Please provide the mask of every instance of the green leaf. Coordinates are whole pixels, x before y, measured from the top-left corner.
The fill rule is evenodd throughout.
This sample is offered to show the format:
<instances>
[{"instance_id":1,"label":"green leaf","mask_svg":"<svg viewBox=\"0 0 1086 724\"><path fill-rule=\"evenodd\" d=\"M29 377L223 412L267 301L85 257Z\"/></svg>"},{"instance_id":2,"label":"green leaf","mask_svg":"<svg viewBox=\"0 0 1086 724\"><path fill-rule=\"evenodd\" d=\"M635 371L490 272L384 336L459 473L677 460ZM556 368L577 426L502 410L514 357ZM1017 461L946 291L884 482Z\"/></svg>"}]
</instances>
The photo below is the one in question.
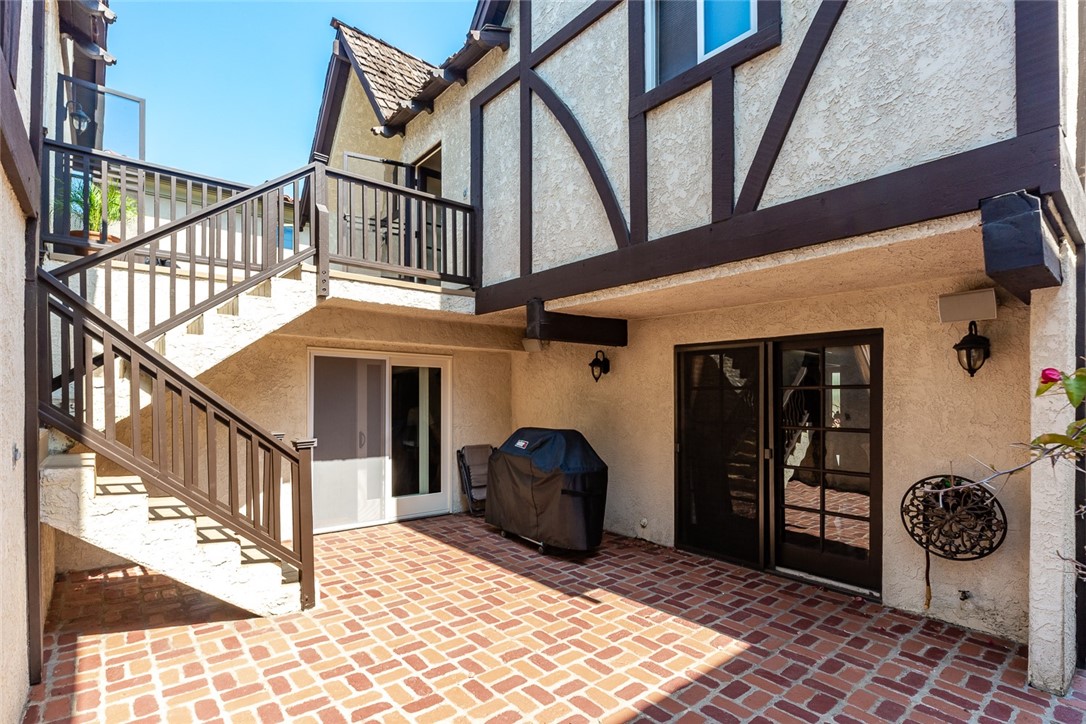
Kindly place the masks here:
<instances>
[{"instance_id":1,"label":"green leaf","mask_svg":"<svg viewBox=\"0 0 1086 724\"><path fill-rule=\"evenodd\" d=\"M1032 444L1037 445L1061 445L1073 447L1077 447L1077 442L1069 436L1055 433L1047 433L1039 436L1034 439Z\"/></svg>"},{"instance_id":2,"label":"green leaf","mask_svg":"<svg viewBox=\"0 0 1086 724\"><path fill-rule=\"evenodd\" d=\"M1086 370L1079 369L1072 375L1065 378L1064 383L1065 392L1070 403L1073 407L1078 407L1086 397Z\"/></svg>"},{"instance_id":3,"label":"green leaf","mask_svg":"<svg viewBox=\"0 0 1086 724\"><path fill-rule=\"evenodd\" d=\"M1041 396L1052 388L1056 383L1052 382L1043 382L1039 384L1034 396Z\"/></svg>"}]
</instances>

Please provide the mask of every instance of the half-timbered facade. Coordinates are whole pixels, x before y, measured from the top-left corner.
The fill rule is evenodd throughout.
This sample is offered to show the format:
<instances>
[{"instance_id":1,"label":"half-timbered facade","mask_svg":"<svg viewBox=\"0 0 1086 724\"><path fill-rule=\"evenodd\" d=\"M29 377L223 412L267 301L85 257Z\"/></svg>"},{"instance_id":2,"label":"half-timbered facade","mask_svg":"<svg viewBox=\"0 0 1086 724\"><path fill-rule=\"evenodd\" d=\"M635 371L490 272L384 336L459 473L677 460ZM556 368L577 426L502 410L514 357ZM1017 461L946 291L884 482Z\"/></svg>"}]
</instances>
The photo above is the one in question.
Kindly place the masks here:
<instances>
[{"instance_id":1,"label":"half-timbered facade","mask_svg":"<svg viewBox=\"0 0 1086 724\"><path fill-rule=\"evenodd\" d=\"M1077 550L1073 474L1042 469L1016 476L997 490L1009 521L1006 541L993 556L971 562L930 560L930 603L926 603L925 552L910 539L901 522L901 498L915 481L941 473L983 478L987 464L1006 469L1026 458L1018 444L1049 428L1062 429L1073 413L1032 399L1033 380L1042 365L1070 365L1083 352L1079 253L1083 218L1079 21L1075 3L699 2L481 2L464 50L420 80L403 84L394 113L383 113L379 89L404 70L359 59L358 30L339 24L313 150L335 167L355 150L412 167L440 148L440 184L475 207L478 321L521 319L543 350L512 357L511 425L580 428L611 465L608 529L878 596L891 605L1031 643L1033 682L1059 690L1073 669L1074 576L1052 550ZM973 320L940 314L940 299L974 290L994 290L994 312L977 323L991 342L991 360L972 378L959 368L953 348ZM584 368L598 346L612 360L612 372L596 384Z\"/></svg>"},{"instance_id":2,"label":"half-timbered facade","mask_svg":"<svg viewBox=\"0 0 1086 724\"><path fill-rule=\"evenodd\" d=\"M1040 368L1071 368L1086 355L1084 140L1079 5L1067 0L964 2L709 0L479 2L463 47L440 65L413 56L338 18L308 165L253 188L146 161L141 135L106 153L105 97L125 100L143 122L143 101L104 86L106 4L1 2L2 241L23 264L0 266L0 299L12 310L0 340L14 374L1 378L0 434L18 442L0 477L5 502L0 536L26 586L0 591L5 623L27 608L27 627L3 628L4 650L28 644L28 670L4 657L2 718L40 673L42 617L54 573L133 561L262 616L316 606L313 534L463 510L453 454L466 444L499 443L519 427L578 428L610 466L606 529L808 581L1030 645L1031 683L1064 692L1083 653L1082 594L1068 558L1082 558L1086 529L1075 515L1086 481L1071 468L1033 467L994 487L1003 517L951 542L974 561L927 555L908 533L901 503L918 480L955 476L974 479L1027 462L1021 443L1074 421L1080 412L1032 394ZM963 371L957 348L975 326L991 345Z\"/></svg>"}]
</instances>

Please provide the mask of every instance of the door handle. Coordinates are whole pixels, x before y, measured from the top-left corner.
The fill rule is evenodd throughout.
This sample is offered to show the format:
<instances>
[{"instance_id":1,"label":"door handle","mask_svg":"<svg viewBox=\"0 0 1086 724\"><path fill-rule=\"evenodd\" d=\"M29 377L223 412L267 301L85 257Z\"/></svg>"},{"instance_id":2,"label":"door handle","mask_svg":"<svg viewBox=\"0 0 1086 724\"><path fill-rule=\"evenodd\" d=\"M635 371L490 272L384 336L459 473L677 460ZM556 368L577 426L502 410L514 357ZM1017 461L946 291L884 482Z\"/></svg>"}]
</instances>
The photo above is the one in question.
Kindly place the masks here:
<instances>
[{"instance_id":1,"label":"door handle","mask_svg":"<svg viewBox=\"0 0 1086 724\"><path fill-rule=\"evenodd\" d=\"M360 430L358 434L359 438L358 446L360 450L364 448L367 440L366 436L364 432Z\"/></svg>"}]
</instances>

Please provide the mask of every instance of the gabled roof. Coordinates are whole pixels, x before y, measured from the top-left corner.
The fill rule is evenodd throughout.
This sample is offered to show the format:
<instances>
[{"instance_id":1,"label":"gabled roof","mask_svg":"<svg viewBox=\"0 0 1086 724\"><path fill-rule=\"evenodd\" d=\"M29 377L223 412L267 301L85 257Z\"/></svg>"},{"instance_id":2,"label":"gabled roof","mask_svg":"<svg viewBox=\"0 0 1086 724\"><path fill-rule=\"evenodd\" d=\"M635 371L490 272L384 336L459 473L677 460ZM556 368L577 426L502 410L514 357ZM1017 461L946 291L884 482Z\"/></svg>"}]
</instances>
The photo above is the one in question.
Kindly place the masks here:
<instances>
[{"instance_id":1,"label":"gabled roof","mask_svg":"<svg viewBox=\"0 0 1086 724\"><path fill-rule=\"evenodd\" d=\"M331 25L337 29L337 37L329 63L310 160L327 160L338 123L350 69L359 77L380 124L373 131L385 136L402 134L407 123L420 112L432 111L434 99L454 83L464 84L469 68L494 47L508 48L509 29L501 27L510 4L509 0L479 0L464 46L438 67L432 65L356 28L333 18Z\"/></svg>"},{"instance_id":2,"label":"gabled roof","mask_svg":"<svg viewBox=\"0 0 1086 724\"><path fill-rule=\"evenodd\" d=\"M378 119L382 124L399 110L401 103L407 102L415 96L432 74L436 67L354 27L333 18L332 25L340 31L349 51L351 63L357 71L377 114Z\"/></svg>"}]
</instances>

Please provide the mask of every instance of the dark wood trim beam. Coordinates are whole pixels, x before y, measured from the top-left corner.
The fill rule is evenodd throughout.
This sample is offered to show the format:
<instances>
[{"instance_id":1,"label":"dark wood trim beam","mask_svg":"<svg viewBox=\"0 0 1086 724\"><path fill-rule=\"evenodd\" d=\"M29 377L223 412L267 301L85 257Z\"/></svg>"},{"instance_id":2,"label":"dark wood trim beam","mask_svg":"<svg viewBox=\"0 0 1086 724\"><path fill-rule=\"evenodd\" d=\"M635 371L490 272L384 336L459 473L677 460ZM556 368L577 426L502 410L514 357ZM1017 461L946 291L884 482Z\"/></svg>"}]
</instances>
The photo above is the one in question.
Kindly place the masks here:
<instances>
[{"instance_id":1,"label":"dark wood trim beam","mask_svg":"<svg viewBox=\"0 0 1086 724\"><path fill-rule=\"evenodd\" d=\"M662 277L878 231L978 209L979 200L1022 189L1031 190L1059 185L1058 129L1047 129L800 199L625 248L483 288L476 294L476 312L482 314L522 306L531 298L554 299Z\"/></svg>"},{"instance_id":2,"label":"dark wood trim beam","mask_svg":"<svg viewBox=\"0 0 1086 724\"><path fill-rule=\"evenodd\" d=\"M648 227L648 175L647 152L647 121L644 113L630 114L629 131L630 236L631 244L639 244L647 241ZM629 78L629 92L631 99L644 93L646 77L644 48L645 26L644 4L640 0L628 2L628 42L630 47Z\"/></svg>"},{"instance_id":3,"label":"dark wood trim beam","mask_svg":"<svg viewBox=\"0 0 1086 724\"><path fill-rule=\"evenodd\" d=\"M711 105L712 109L711 130L712 157L711 162L711 217L713 222L723 221L732 215L734 200L734 68L727 67L716 74L711 81Z\"/></svg>"},{"instance_id":4,"label":"dark wood trim beam","mask_svg":"<svg viewBox=\"0 0 1086 724\"><path fill-rule=\"evenodd\" d=\"M517 64L520 71L519 97L520 109L520 143L519 150L520 156L519 195L520 273L522 277L532 273L533 248L533 216L532 212L533 200L533 160L532 95L526 74L530 71L523 62ZM528 52L532 45L532 3L527 0L519 5L519 46L522 57Z\"/></svg>"},{"instance_id":5,"label":"dark wood trim beam","mask_svg":"<svg viewBox=\"0 0 1086 724\"><path fill-rule=\"evenodd\" d=\"M1060 125L1060 62L1059 3L1054 0L1015 0L1016 105L1017 134L1022 135Z\"/></svg>"},{"instance_id":6,"label":"dark wood trim beam","mask_svg":"<svg viewBox=\"0 0 1086 724\"><path fill-rule=\"evenodd\" d=\"M520 64L518 63L504 72L476 95L473 97L472 102L478 102L481 106L490 102L520 79L521 73Z\"/></svg>"},{"instance_id":7,"label":"dark wood trim beam","mask_svg":"<svg viewBox=\"0 0 1086 724\"><path fill-rule=\"evenodd\" d=\"M735 205L735 214L749 213L758 207L771 173L820 58L846 5L848 0L822 0L803 40L767 124Z\"/></svg>"},{"instance_id":8,"label":"dark wood trim beam","mask_svg":"<svg viewBox=\"0 0 1086 724\"><path fill-rule=\"evenodd\" d=\"M524 46L521 52L521 58L528 56L528 65L534 69L561 48L586 30L621 3L621 0L596 0L564 26L544 41L533 52L530 45Z\"/></svg>"},{"instance_id":9,"label":"dark wood trim beam","mask_svg":"<svg viewBox=\"0 0 1086 724\"><path fill-rule=\"evenodd\" d=\"M12 183L21 210L26 218L37 218L40 207L40 175L35 153L30 141L30 134L23 121L19 105L5 59L0 52L0 165Z\"/></svg>"},{"instance_id":10,"label":"dark wood trim beam","mask_svg":"<svg viewBox=\"0 0 1086 724\"><path fill-rule=\"evenodd\" d=\"M1059 286L1062 282L1059 251L1056 245L1047 241L1043 230L1046 224L1039 197L1022 190L982 200L980 206L982 221L982 233L986 275L1028 305L1033 289Z\"/></svg>"},{"instance_id":11,"label":"dark wood trim beam","mask_svg":"<svg viewBox=\"0 0 1086 724\"><path fill-rule=\"evenodd\" d=\"M472 275L475 279L474 287L478 289L482 287L483 273L483 220L484 216L483 195L483 104L474 98L469 105L470 149L470 201L475 210L472 225L472 266Z\"/></svg>"},{"instance_id":12,"label":"dark wood trim beam","mask_svg":"<svg viewBox=\"0 0 1086 724\"><path fill-rule=\"evenodd\" d=\"M596 317L567 314L547 311L541 299L531 299L526 306L527 324L525 338L547 341L555 341L613 347L625 347L628 342L627 321L623 319Z\"/></svg>"},{"instance_id":13,"label":"dark wood trim beam","mask_svg":"<svg viewBox=\"0 0 1086 724\"><path fill-rule=\"evenodd\" d=\"M33 219L26 226L24 240L24 434L23 451L27 605L28 663L29 684L34 685L41 683L44 665L44 632L46 609L41 583L39 420L37 412L40 328L37 280L37 269L40 262L39 220ZM45 65L45 32L44 3L35 2L32 15L32 34L31 127L29 141L35 158L42 159Z\"/></svg>"},{"instance_id":14,"label":"dark wood trim beam","mask_svg":"<svg viewBox=\"0 0 1086 724\"><path fill-rule=\"evenodd\" d=\"M606 213L617 246L621 248L629 245L630 236L620 202L599 158L582 128L570 110L547 83L534 71L527 71L528 85L554 116L574 146L592 181Z\"/></svg>"}]
</instances>

